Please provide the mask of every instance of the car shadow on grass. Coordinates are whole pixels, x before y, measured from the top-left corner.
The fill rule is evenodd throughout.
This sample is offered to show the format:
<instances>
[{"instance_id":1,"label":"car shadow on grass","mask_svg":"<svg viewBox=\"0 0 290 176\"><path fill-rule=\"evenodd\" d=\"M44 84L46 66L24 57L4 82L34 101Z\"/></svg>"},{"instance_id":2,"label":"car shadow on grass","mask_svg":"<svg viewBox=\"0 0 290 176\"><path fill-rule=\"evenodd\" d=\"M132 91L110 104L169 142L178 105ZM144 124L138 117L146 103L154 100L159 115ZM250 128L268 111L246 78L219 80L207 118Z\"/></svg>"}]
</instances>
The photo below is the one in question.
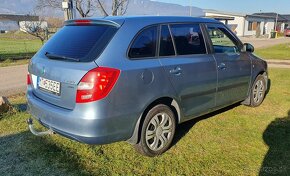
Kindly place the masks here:
<instances>
[{"instance_id":1,"label":"car shadow on grass","mask_svg":"<svg viewBox=\"0 0 290 176\"><path fill-rule=\"evenodd\" d=\"M240 101L239 103L237 103L219 110L213 112L199 117L195 118L194 119L183 123L177 126L177 127L174 138L172 142L172 146L176 145L182 137L184 137L194 125L203 120L214 117L214 116L230 110L235 108L241 105Z\"/></svg>"},{"instance_id":2,"label":"car shadow on grass","mask_svg":"<svg viewBox=\"0 0 290 176\"><path fill-rule=\"evenodd\" d=\"M181 138L184 137L195 124L203 120L205 120L209 118L214 117L214 116L230 110L235 108L241 105L241 102L237 102L239 103L234 104L216 111L213 112L196 118L192 120L185 122L177 126L177 127L174 138L172 142L172 146L176 145ZM271 88L272 84L272 83L271 79L268 79L268 86L266 91L265 98L267 98L267 96Z\"/></svg>"},{"instance_id":3,"label":"car shadow on grass","mask_svg":"<svg viewBox=\"0 0 290 176\"><path fill-rule=\"evenodd\" d=\"M69 156L75 156L75 154L66 149L63 149L57 146L52 142L44 138L34 137L30 132L27 131L16 134L13 134L5 136L0 137L0 161L1 165L0 170L0 175L87 175L83 169L82 165L78 163L77 157L66 157Z\"/></svg>"},{"instance_id":4,"label":"car shadow on grass","mask_svg":"<svg viewBox=\"0 0 290 176\"><path fill-rule=\"evenodd\" d=\"M264 158L259 174L260 176L277 175L289 175L290 171L290 110L288 111L288 115L287 117L277 118L269 124L267 128L264 132L263 134L263 138L264 142L268 145L269 149L267 153Z\"/></svg>"},{"instance_id":5,"label":"car shadow on grass","mask_svg":"<svg viewBox=\"0 0 290 176\"><path fill-rule=\"evenodd\" d=\"M27 103L21 103L13 105L15 109L16 107L17 111L22 112L23 112L27 111L27 107L28 107Z\"/></svg>"}]
</instances>

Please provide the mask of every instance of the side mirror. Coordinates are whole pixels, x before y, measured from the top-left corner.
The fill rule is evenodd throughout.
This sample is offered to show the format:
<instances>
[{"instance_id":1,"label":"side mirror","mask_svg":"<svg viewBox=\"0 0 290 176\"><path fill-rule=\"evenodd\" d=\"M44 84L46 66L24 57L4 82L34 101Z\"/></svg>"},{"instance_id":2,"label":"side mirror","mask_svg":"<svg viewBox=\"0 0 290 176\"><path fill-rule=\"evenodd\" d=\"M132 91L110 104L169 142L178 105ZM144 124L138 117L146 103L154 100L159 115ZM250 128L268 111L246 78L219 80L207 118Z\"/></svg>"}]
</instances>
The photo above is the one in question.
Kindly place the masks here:
<instances>
[{"instance_id":1,"label":"side mirror","mask_svg":"<svg viewBox=\"0 0 290 176\"><path fill-rule=\"evenodd\" d=\"M247 52L249 52L253 53L254 51L254 46L249 43L245 43L244 46L243 50Z\"/></svg>"}]
</instances>

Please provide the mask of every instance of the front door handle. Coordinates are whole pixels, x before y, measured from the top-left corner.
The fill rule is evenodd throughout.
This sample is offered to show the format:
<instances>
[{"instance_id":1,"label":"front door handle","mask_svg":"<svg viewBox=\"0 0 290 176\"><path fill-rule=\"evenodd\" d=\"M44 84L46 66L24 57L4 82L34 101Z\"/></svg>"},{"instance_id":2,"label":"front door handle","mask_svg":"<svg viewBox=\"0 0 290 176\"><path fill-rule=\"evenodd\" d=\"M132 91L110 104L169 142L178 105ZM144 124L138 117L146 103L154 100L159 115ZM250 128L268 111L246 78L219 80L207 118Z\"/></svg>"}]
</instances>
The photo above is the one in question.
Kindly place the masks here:
<instances>
[{"instance_id":1,"label":"front door handle","mask_svg":"<svg viewBox=\"0 0 290 176\"><path fill-rule=\"evenodd\" d=\"M225 63L220 63L222 64L218 65L218 69L223 70L225 70L227 68Z\"/></svg>"},{"instance_id":2,"label":"front door handle","mask_svg":"<svg viewBox=\"0 0 290 176\"><path fill-rule=\"evenodd\" d=\"M182 69L180 67L176 67L176 68L170 70L169 72L172 74L176 75L180 75L182 73Z\"/></svg>"}]
</instances>

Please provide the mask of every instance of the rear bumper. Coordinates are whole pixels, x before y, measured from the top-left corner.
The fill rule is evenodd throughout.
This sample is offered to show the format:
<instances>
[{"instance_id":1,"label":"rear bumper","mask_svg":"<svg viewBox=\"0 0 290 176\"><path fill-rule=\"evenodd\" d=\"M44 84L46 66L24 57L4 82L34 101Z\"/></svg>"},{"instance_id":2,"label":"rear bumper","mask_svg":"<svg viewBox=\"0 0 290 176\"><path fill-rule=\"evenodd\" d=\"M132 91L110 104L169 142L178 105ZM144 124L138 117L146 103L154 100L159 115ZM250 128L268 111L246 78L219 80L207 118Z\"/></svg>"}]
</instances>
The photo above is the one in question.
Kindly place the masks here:
<instances>
[{"instance_id":1,"label":"rear bumper","mask_svg":"<svg viewBox=\"0 0 290 176\"><path fill-rule=\"evenodd\" d=\"M69 110L55 106L42 100L38 98L30 91L28 91L27 96L28 106L28 110L30 114L44 126L51 129L55 132L61 135L66 137L83 143L92 144L105 144L114 142L118 141L122 141L126 140L130 138L133 132L137 118L133 116L128 116L124 117L118 116L109 116L111 117L101 115L105 113L97 113L99 108L95 108L98 110L89 112L80 110Z\"/></svg>"}]
</instances>

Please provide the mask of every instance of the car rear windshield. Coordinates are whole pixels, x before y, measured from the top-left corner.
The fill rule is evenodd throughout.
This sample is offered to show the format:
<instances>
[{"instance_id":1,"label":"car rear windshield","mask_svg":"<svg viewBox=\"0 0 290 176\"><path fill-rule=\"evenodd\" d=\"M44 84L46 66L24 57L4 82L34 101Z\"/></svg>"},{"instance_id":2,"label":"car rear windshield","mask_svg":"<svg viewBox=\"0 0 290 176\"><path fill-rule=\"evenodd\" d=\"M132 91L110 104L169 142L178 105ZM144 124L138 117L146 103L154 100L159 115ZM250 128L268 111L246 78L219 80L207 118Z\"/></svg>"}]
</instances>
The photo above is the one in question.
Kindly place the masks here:
<instances>
[{"instance_id":1,"label":"car rear windshield","mask_svg":"<svg viewBox=\"0 0 290 176\"><path fill-rule=\"evenodd\" d=\"M53 36L44 46L41 50L43 54L47 53L58 56L70 58L74 58L82 62L89 62L95 60L101 53L116 32L117 28L112 26L106 25L92 25L88 26L65 26L59 31L55 34Z\"/></svg>"}]
</instances>

